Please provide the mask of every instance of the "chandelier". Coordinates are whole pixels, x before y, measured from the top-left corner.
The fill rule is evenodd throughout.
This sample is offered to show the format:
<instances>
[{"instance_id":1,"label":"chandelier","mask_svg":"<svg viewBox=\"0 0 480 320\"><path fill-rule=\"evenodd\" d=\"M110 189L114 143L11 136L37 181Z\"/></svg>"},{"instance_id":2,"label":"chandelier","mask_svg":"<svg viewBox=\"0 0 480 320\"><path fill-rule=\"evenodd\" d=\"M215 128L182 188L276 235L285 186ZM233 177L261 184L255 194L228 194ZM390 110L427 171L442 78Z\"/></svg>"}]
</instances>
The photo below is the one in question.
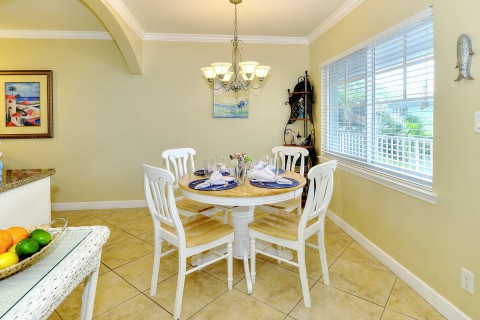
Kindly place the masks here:
<instances>
[{"instance_id":1,"label":"chandelier","mask_svg":"<svg viewBox=\"0 0 480 320\"><path fill-rule=\"evenodd\" d=\"M226 91L234 91L236 98L239 90L248 90L248 88L258 89L267 75L271 68L269 66L259 65L259 63L255 61L242 61L239 45L242 41L238 40L237 23L237 4L241 4L242 0L230 0L231 3L235 5L234 37L231 41L233 47L232 58L232 63L226 62L220 62L212 63L210 67L201 68L203 75L207 79L214 90L224 89ZM215 87L217 77L222 86ZM231 66L234 71L230 71ZM240 61L237 67L237 61Z\"/></svg>"}]
</instances>

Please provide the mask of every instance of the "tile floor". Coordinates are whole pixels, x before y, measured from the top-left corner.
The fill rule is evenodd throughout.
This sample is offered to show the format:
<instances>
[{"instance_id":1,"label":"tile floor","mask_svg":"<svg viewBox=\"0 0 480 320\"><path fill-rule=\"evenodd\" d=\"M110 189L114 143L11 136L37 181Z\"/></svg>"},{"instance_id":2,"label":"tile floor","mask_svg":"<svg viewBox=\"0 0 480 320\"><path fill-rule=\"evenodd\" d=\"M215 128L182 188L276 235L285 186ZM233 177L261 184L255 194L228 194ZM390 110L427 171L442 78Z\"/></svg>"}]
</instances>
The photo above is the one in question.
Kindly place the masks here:
<instances>
[{"instance_id":1,"label":"tile floor","mask_svg":"<svg viewBox=\"0 0 480 320\"><path fill-rule=\"evenodd\" d=\"M326 225L326 247L331 283L329 287L323 284L318 252L307 247L307 269L311 290L312 308L304 308L298 272L294 267L260 256L257 262L257 278L252 296L247 294L241 261L234 261L234 289L228 292L226 281L226 262L222 261L187 276L182 311L182 319L260 319L326 319L378 319L385 320L446 319L377 260L368 253L327 218ZM112 232L103 250L94 310L94 319L172 319L178 264L175 252L162 259L157 295L151 298L149 292L154 249L152 220L146 208L129 209L63 211L53 212L53 217L64 216L68 218L70 226L107 225ZM80 284L48 319L52 320L63 319L79 319L82 286Z\"/></svg>"}]
</instances>

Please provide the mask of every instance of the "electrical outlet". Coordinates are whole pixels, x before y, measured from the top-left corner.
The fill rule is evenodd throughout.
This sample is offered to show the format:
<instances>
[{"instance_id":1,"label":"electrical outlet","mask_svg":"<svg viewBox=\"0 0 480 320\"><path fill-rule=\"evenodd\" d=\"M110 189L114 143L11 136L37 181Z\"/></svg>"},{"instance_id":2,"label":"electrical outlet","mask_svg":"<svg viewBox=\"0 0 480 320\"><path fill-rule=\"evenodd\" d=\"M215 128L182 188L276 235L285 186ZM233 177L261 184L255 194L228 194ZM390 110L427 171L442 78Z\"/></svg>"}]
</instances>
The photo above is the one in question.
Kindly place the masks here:
<instances>
[{"instance_id":1,"label":"electrical outlet","mask_svg":"<svg viewBox=\"0 0 480 320\"><path fill-rule=\"evenodd\" d=\"M473 295L474 293L474 274L464 268L462 268L461 271L461 288Z\"/></svg>"}]
</instances>

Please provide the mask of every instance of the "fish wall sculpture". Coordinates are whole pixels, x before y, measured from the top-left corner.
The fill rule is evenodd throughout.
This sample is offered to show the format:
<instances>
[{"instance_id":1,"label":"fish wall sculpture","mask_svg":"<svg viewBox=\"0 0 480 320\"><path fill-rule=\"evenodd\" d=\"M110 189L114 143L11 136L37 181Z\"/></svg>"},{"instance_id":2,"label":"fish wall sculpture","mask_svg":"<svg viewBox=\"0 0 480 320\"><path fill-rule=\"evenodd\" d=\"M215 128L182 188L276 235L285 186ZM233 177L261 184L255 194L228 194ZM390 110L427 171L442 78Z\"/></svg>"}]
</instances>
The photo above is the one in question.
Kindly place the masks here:
<instances>
[{"instance_id":1,"label":"fish wall sculpture","mask_svg":"<svg viewBox=\"0 0 480 320\"><path fill-rule=\"evenodd\" d=\"M473 80L473 78L470 74L470 70L472 57L473 53L471 41L465 34L459 36L457 43L457 63L456 67L460 70L458 76L454 81L459 81L463 79Z\"/></svg>"}]
</instances>

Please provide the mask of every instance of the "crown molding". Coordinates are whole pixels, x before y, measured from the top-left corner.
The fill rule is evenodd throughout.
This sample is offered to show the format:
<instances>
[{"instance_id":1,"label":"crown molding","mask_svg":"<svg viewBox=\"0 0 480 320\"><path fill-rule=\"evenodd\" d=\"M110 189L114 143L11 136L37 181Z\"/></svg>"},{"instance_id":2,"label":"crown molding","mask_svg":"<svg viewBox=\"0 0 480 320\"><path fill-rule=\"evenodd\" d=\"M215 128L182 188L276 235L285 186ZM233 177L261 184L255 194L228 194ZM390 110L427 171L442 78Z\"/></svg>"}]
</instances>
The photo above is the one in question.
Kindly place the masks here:
<instances>
[{"instance_id":1,"label":"crown molding","mask_svg":"<svg viewBox=\"0 0 480 320\"><path fill-rule=\"evenodd\" d=\"M356 8L366 0L349 0L338 9L321 24L308 36L308 43L311 43L323 34Z\"/></svg>"},{"instance_id":2,"label":"crown molding","mask_svg":"<svg viewBox=\"0 0 480 320\"><path fill-rule=\"evenodd\" d=\"M122 0L104 0L132 29L142 39L148 41L168 41L201 42L231 42L233 36L229 35L184 34L156 33L146 33L142 26L126 6ZM307 37L291 37L269 36L239 36L240 40L245 43L268 44L283 44L308 45L337 23L357 7L366 0L349 0L330 16ZM110 40L112 39L108 32L90 31L67 31L45 30L0 30L0 38L28 38L51 39L87 39Z\"/></svg>"},{"instance_id":3,"label":"crown molding","mask_svg":"<svg viewBox=\"0 0 480 320\"><path fill-rule=\"evenodd\" d=\"M0 38L17 38L40 39L78 39L101 40L113 40L108 32L94 31L69 31L47 30L0 30ZM157 33L147 33L141 38L146 41L169 41L192 42L220 42L230 43L232 39L232 35L216 35L194 34L179 34ZM239 39L244 43L269 44L283 44L308 45L308 39L305 37L285 37L263 36L239 36Z\"/></svg>"},{"instance_id":4,"label":"crown molding","mask_svg":"<svg viewBox=\"0 0 480 320\"><path fill-rule=\"evenodd\" d=\"M229 43L232 39L232 35L218 35L196 34L181 34L159 33L146 33L143 39L149 41L172 41L195 42L225 42ZM305 37L289 37L267 36L239 36L239 40L245 43L270 44L293 44L308 45L308 39Z\"/></svg>"},{"instance_id":5,"label":"crown molding","mask_svg":"<svg viewBox=\"0 0 480 320\"><path fill-rule=\"evenodd\" d=\"M69 31L47 30L0 30L0 38L17 38L40 39L81 39L104 40L111 40L112 38L108 32L92 31Z\"/></svg>"}]
</instances>

